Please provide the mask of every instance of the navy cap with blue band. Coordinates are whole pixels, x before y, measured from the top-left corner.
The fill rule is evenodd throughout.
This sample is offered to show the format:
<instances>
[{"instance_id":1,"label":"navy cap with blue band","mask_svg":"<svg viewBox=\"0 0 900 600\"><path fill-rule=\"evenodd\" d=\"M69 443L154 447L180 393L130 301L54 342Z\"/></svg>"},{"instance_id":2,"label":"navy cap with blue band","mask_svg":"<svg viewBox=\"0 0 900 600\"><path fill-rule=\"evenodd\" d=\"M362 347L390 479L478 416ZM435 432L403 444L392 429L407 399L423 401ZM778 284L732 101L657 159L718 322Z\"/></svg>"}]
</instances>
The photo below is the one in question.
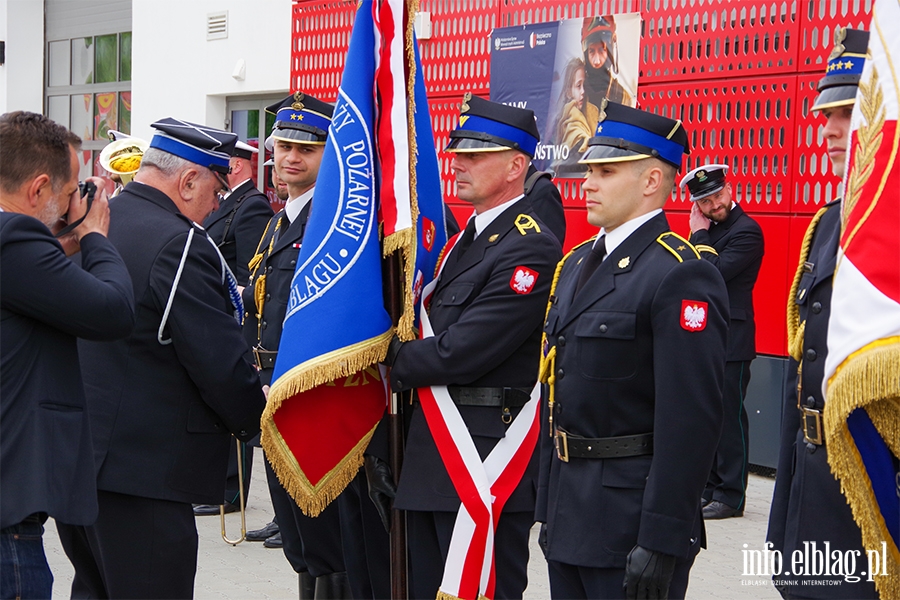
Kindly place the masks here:
<instances>
[{"instance_id":1,"label":"navy cap with blue band","mask_svg":"<svg viewBox=\"0 0 900 600\"><path fill-rule=\"evenodd\" d=\"M151 124L157 131L150 143L150 148L155 148L174 155L222 174L228 174L230 169L229 162L238 138L237 134L172 118L166 118Z\"/></svg>"},{"instance_id":2,"label":"navy cap with blue band","mask_svg":"<svg viewBox=\"0 0 900 600\"><path fill-rule=\"evenodd\" d=\"M579 161L583 164L618 162L637 160L654 157L664 161L679 169L684 155L690 153L690 146L686 130L680 120L675 120L620 104L604 100L595 136L589 140L587 150Z\"/></svg>"},{"instance_id":3,"label":"navy cap with blue band","mask_svg":"<svg viewBox=\"0 0 900 600\"><path fill-rule=\"evenodd\" d=\"M446 149L450 152L481 152L500 151L512 149L520 151L533 158L540 138L533 111L484 100L468 92L464 95L458 127L450 132L450 141Z\"/></svg>"},{"instance_id":4,"label":"navy cap with blue band","mask_svg":"<svg viewBox=\"0 0 900 600\"><path fill-rule=\"evenodd\" d=\"M818 82L817 89L819 93L811 110L816 111L843 106L849 106L854 105L860 79L864 68L868 49L869 31L842 28L835 31L835 44L829 57L826 75Z\"/></svg>"},{"instance_id":5,"label":"navy cap with blue band","mask_svg":"<svg viewBox=\"0 0 900 600\"><path fill-rule=\"evenodd\" d=\"M276 119L271 135L272 139L304 144L325 144L334 109L333 105L324 102L301 92L296 92L281 101L266 108L267 112L275 115Z\"/></svg>"}]
</instances>

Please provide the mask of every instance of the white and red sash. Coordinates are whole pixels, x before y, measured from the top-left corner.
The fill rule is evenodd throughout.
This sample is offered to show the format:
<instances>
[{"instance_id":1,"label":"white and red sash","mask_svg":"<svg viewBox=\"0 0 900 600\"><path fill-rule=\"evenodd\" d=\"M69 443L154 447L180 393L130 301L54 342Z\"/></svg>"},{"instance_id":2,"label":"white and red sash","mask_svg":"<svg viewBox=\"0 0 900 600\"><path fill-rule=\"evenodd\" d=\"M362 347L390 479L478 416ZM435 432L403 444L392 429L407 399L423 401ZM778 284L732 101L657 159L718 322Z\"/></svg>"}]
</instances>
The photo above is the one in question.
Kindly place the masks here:
<instances>
[{"instance_id":1,"label":"white and red sash","mask_svg":"<svg viewBox=\"0 0 900 600\"><path fill-rule=\"evenodd\" d=\"M539 382L531 392L531 397L486 459L482 462L466 425L445 386L418 388L418 396L431 433L442 460L461 501L437 599L455 598L473 600L480 598L493 598L495 587L494 534L504 505L521 480L532 456L538 439L540 388ZM420 313L422 339L434 336L427 309L446 259L458 239L454 237L439 267L438 275L424 290Z\"/></svg>"}]
</instances>

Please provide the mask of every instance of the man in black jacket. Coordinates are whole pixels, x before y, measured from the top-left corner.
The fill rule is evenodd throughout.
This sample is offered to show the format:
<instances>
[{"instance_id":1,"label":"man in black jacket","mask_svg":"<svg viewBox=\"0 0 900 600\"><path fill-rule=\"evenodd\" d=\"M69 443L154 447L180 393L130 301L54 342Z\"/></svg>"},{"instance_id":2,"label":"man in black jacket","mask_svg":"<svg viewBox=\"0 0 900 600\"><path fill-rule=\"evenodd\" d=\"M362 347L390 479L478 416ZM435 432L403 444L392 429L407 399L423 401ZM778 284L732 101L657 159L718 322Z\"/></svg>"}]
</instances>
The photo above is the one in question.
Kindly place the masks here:
<instances>
[{"instance_id":1,"label":"man in black jacket","mask_svg":"<svg viewBox=\"0 0 900 600\"><path fill-rule=\"evenodd\" d=\"M209 236L216 244L236 278L240 286L245 286L249 278L249 263L254 254L260 239L273 212L265 195L258 190L252 180L251 157L258 153L257 149L238 140L230 160L230 171L226 177L231 190L222 197L218 209L202 222ZM252 466L253 447L242 443L239 457L236 446L230 453L224 500L225 513L238 510L240 497L238 475L238 460L242 462L244 497L248 497ZM199 505L194 507L194 515L219 515L220 505Z\"/></svg>"},{"instance_id":2,"label":"man in black jacket","mask_svg":"<svg viewBox=\"0 0 900 600\"><path fill-rule=\"evenodd\" d=\"M549 390L542 435L541 468L536 516L541 523L553 598L684 598L689 571L705 537L699 501L711 467L722 419L722 395L729 303L723 279L713 265L701 259L690 243L670 231L663 209L689 141L681 122L609 102L582 161L590 168L584 185L589 223L600 228L600 235L572 250L560 269L545 322L545 356L541 371Z\"/></svg>"},{"instance_id":3,"label":"man in black jacket","mask_svg":"<svg viewBox=\"0 0 900 600\"><path fill-rule=\"evenodd\" d=\"M858 581L849 581L840 575L827 576L822 573L805 575L795 572L791 562L794 551L809 554L808 548L824 550L827 543L832 551L846 556L855 551L860 558L865 556L860 530L829 466L822 424L825 402L822 387L827 349L827 336L834 274L841 231L841 202L835 199L819 210L806 232L788 309L789 367L784 399L780 449L775 488L770 512L767 539L782 556L782 572L774 577L775 583L784 598L811 598L860 599L877 597L874 582L864 576ZM834 175L844 178L850 134L850 120L868 44L869 32L841 28L836 33L836 45L830 57L825 77L820 80L813 110L821 113L826 120L822 133L828 149Z\"/></svg>"},{"instance_id":4,"label":"man in black jacket","mask_svg":"<svg viewBox=\"0 0 900 600\"><path fill-rule=\"evenodd\" d=\"M709 164L698 167L684 176L680 185L689 189L693 203L690 218L691 242L703 258L716 266L725 281L729 299L730 320L726 356L725 389L723 396L724 420L713 466L704 494L703 519L719 519L743 516L748 473L749 426L744 401L750 377L750 364L756 355L753 292L764 253L764 243L761 227L733 201L731 184L726 179L728 165Z\"/></svg>"},{"instance_id":5,"label":"man in black jacket","mask_svg":"<svg viewBox=\"0 0 900 600\"><path fill-rule=\"evenodd\" d=\"M134 324L134 304L131 282L121 257L105 236L110 222L106 191L97 191L91 206L79 191L78 180L79 137L42 115L18 111L0 117L0 321L0 514L0 598L50 598L53 579L42 548L43 524L49 516L61 523L88 525L97 517L97 495L89 423L84 413L85 401L76 338L111 340L128 336ZM56 240L50 231L61 229L60 217L66 215L74 226L87 209L87 214L64 240ZM81 268L65 257L81 250Z\"/></svg>"},{"instance_id":6,"label":"man in black jacket","mask_svg":"<svg viewBox=\"0 0 900 600\"><path fill-rule=\"evenodd\" d=\"M99 518L89 527L59 526L60 539L75 568L72 597L191 598L197 561L198 540L191 503L220 503L232 433L244 442L257 434L265 399L256 370L246 359L249 349L241 336L238 287L216 246L199 225L216 207L236 135L167 117L152 125L157 131L143 157L141 169L112 206L109 237L121 254L131 275L137 308L135 332L122 342L80 342L80 350L97 473Z\"/></svg>"}]
</instances>

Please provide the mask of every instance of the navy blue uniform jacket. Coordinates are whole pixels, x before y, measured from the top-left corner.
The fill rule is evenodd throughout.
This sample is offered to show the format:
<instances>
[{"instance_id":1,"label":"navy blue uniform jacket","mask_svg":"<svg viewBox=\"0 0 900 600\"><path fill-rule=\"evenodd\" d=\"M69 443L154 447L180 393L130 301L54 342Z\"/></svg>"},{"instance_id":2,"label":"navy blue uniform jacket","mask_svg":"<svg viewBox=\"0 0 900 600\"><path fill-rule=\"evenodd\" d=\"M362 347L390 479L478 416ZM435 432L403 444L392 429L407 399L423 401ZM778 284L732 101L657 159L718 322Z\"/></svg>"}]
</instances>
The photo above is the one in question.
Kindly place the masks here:
<instances>
[{"instance_id":1,"label":"navy blue uniform jacket","mask_svg":"<svg viewBox=\"0 0 900 600\"><path fill-rule=\"evenodd\" d=\"M803 434L798 406L798 362L790 357L784 398L780 446L775 488L770 511L767 539L783 554L784 570L789 571L789 558L796 549L803 551L805 542L814 543L822 551L826 541L830 543L830 549L844 552L856 550L864 557L860 530L828 464L826 446L807 445ZM822 394L822 383L827 352L827 330L831 307L832 284L840 236L841 202L837 200L828 204L828 208L817 224L806 262L812 265L802 276L794 302L799 305L800 322L806 321L802 350L803 356L801 397L806 406L824 411L825 400ZM847 582L834 586L802 587L803 592L811 597L842 598L874 597L874 582L863 582L851 585ZM828 579L822 575L811 579Z\"/></svg>"},{"instance_id":2,"label":"navy blue uniform jacket","mask_svg":"<svg viewBox=\"0 0 900 600\"><path fill-rule=\"evenodd\" d=\"M556 455L548 429L546 410L543 417L541 465L536 520L548 523L548 559L574 565L601 568L624 568L628 552L635 546L686 558L702 538L701 498L720 434L729 301L723 280L713 265L698 258L688 243L670 237L671 251L656 241L669 227L664 214L658 214L634 231L606 258L574 297L582 260L591 250L591 243L579 247L565 262L545 326L549 344L556 346L555 425L574 435L592 439L653 433L653 454L621 458L572 458L565 464ZM685 301L707 303L705 327L692 331L683 326Z\"/></svg>"},{"instance_id":3,"label":"navy blue uniform jacket","mask_svg":"<svg viewBox=\"0 0 900 600\"><path fill-rule=\"evenodd\" d=\"M245 442L256 435L265 401L256 371L246 359L248 350L223 283L221 258L202 230L190 221L165 194L148 185L132 181L111 206L109 238L123 257L132 279L136 306L136 326L130 338L112 343L79 342L98 473L98 489L149 498L204 504L221 503L232 433ZM163 345L156 339L190 229L195 231L162 337L172 341Z\"/></svg>"},{"instance_id":4,"label":"navy blue uniform jacket","mask_svg":"<svg viewBox=\"0 0 900 600\"><path fill-rule=\"evenodd\" d=\"M540 330L555 266L562 255L559 242L533 212L529 203L520 200L504 211L481 232L457 264L451 255L431 298L430 317L435 336L404 343L391 369L391 382L395 391L433 385L533 388L537 378L540 347ZM395 505L399 509L425 511L457 511L460 501L440 457L420 407L417 403L413 410L406 446L406 452ZM460 412L483 459L505 434L500 407L460 406ZM537 461L533 460L523 479L504 507L504 512L533 511ZM529 293L516 293L511 284L518 266L524 266L538 274ZM541 230L527 229L523 235L513 224L522 212L532 217Z\"/></svg>"},{"instance_id":5,"label":"navy blue uniform jacket","mask_svg":"<svg viewBox=\"0 0 900 600\"><path fill-rule=\"evenodd\" d=\"M259 243L258 252L263 253L262 261L253 273L249 285L244 289L243 299L245 307L244 335L250 347L261 346L264 350L277 351L279 347L291 285L312 202L310 201L291 224L283 210L272 217ZM265 275L265 293L262 306L262 313L258 312L255 299L255 284L261 275ZM260 371L260 378L264 384L271 384L273 369L267 368Z\"/></svg>"},{"instance_id":6,"label":"navy blue uniform jacket","mask_svg":"<svg viewBox=\"0 0 900 600\"><path fill-rule=\"evenodd\" d=\"M16 524L32 513L44 511L64 524L89 525L96 519L98 508L89 423L85 413L85 401L76 338L110 340L127 336L134 325L134 304L131 282L122 259L108 240L100 234L90 233L81 239L82 268L70 261L45 225L28 215L5 212L0 213L0 529Z\"/></svg>"},{"instance_id":7,"label":"navy blue uniform jacket","mask_svg":"<svg viewBox=\"0 0 900 600\"><path fill-rule=\"evenodd\" d=\"M754 313L752 293L760 268L764 252L764 241L761 227L735 202L727 219L721 223L713 223L708 230L698 230L691 235L690 240L697 248L702 258L717 266L725 281L729 297L730 319L727 355L727 361L748 361L756 358ZM716 252L710 252L707 248L711 248Z\"/></svg>"},{"instance_id":8,"label":"navy blue uniform jacket","mask_svg":"<svg viewBox=\"0 0 900 600\"><path fill-rule=\"evenodd\" d=\"M231 194L220 203L219 209L204 220L203 225L210 237L217 245L240 285L245 286L250 278L248 264L252 258L262 235L273 212L266 197L254 185L252 180L248 180L233 190Z\"/></svg>"}]
</instances>

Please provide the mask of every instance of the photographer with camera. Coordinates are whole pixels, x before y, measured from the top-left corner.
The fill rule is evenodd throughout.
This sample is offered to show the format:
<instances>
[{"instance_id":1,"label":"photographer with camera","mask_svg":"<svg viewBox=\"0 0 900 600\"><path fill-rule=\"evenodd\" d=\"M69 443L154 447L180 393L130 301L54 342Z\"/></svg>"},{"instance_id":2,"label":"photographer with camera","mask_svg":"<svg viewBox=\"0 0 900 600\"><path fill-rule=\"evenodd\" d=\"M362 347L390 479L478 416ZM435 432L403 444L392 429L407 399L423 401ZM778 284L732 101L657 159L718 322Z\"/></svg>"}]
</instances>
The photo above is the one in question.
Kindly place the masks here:
<instances>
[{"instance_id":1,"label":"photographer with camera","mask_svg":"<svg viewBox=\"0 0 900 600\"><path fill-rule=\"evenodd\" d=\"M42 115L19 111L0 115L0 320L0 504L0 597L51 597L52 577L42 545L43 524L49 516L63 523L85 525L95 521L98 511L95 473L76 338L107 340L121 339L131 333L135 319L132 283L121 257L106 237L110 218L106 191L95 192L92 204L79 192L77 152L82 140ZM65 257L81 250L82 268Z\"/></svg>"}]
</instances>

